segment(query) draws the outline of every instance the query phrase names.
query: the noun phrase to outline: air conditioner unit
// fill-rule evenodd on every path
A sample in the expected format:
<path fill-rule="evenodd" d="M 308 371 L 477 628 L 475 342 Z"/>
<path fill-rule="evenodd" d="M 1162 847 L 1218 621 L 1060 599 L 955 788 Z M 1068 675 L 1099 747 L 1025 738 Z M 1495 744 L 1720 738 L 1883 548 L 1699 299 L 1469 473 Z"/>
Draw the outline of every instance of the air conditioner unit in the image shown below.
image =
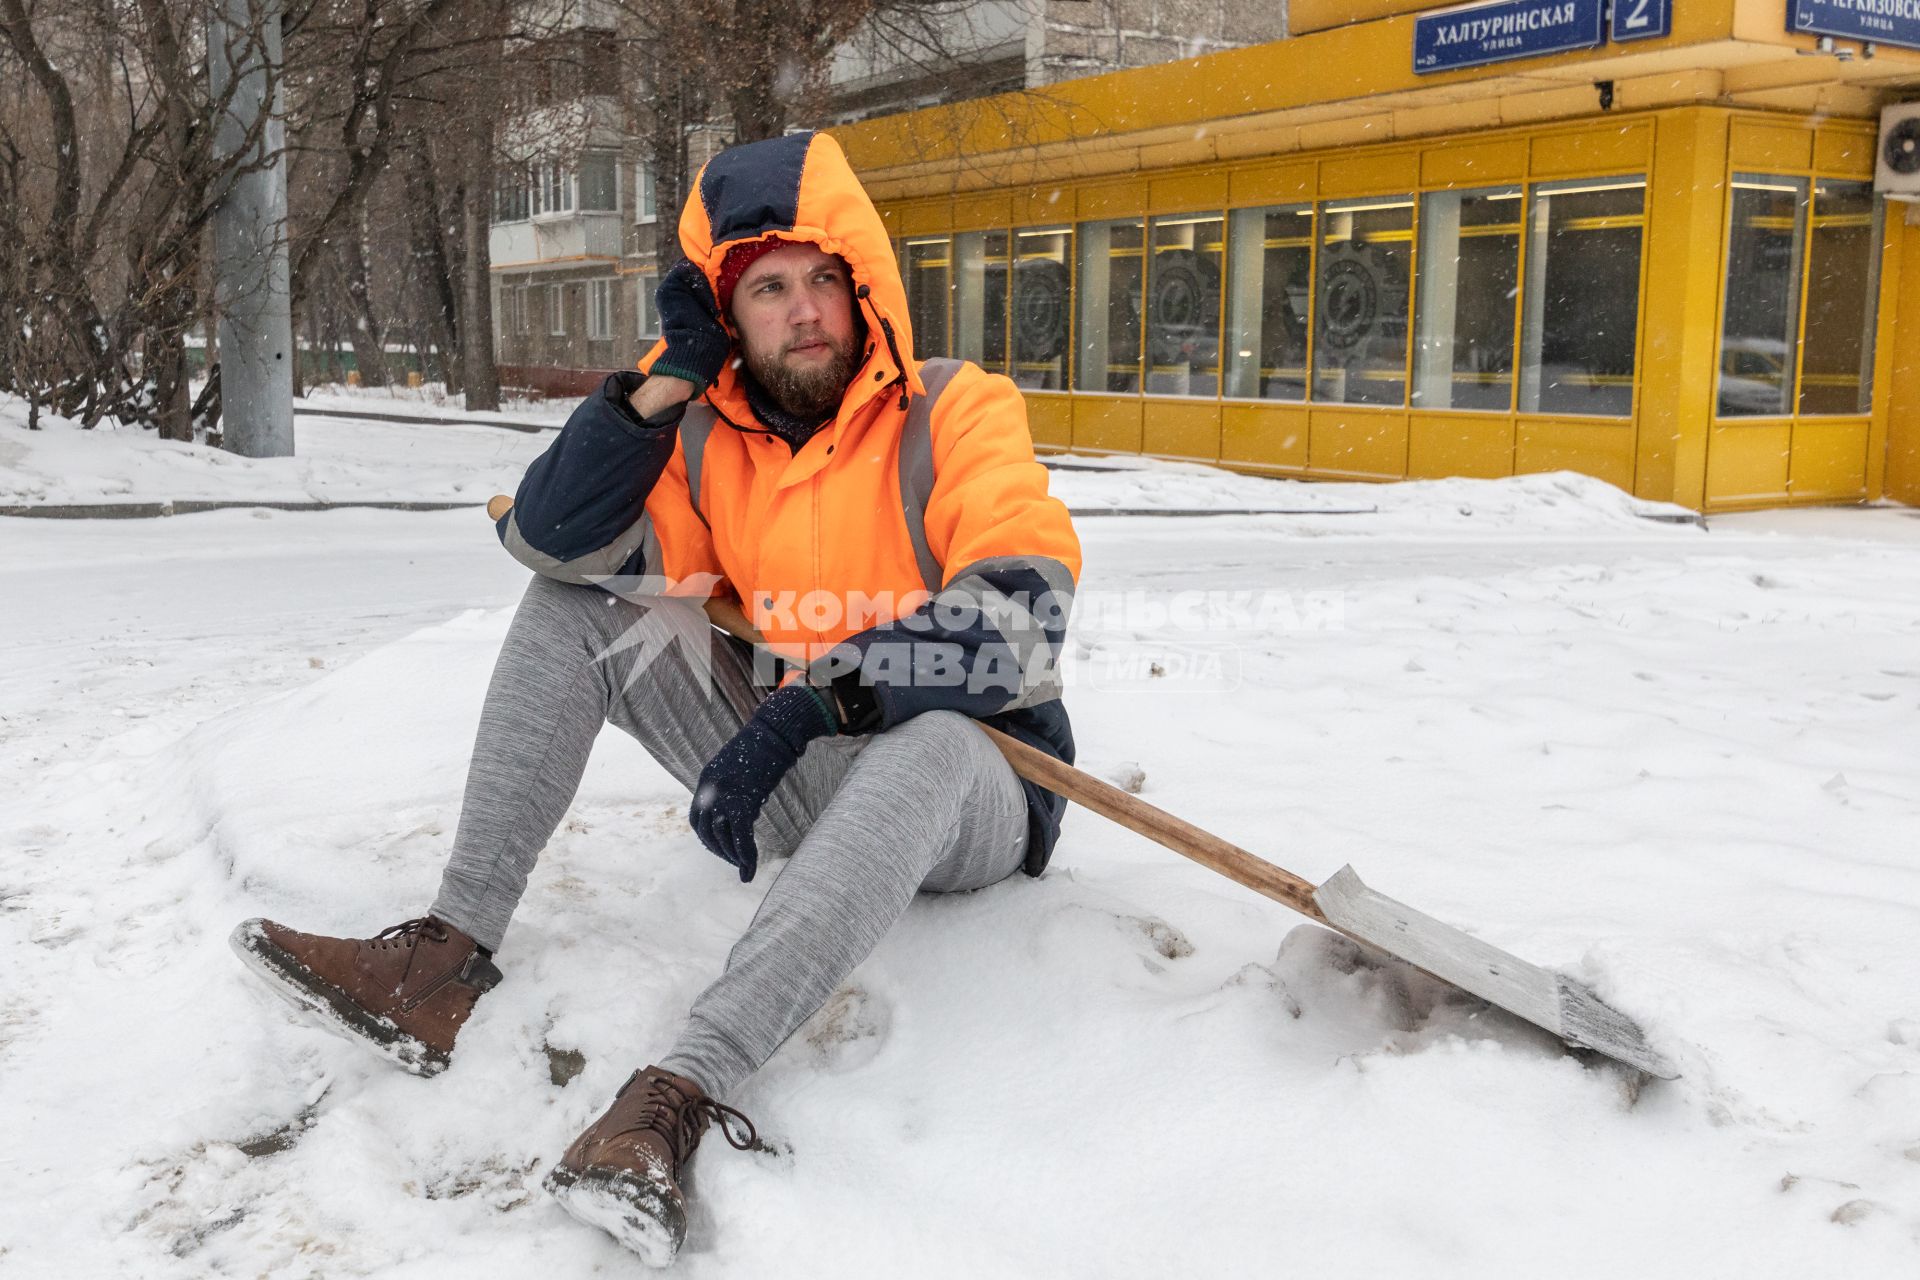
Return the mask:
<path fill-rule="evenodd" d="M 1875 192 L 1894 200 L 1920 202 L 1920 101 L 1887 106 L 1882 113 L 1876 164 Z"/>

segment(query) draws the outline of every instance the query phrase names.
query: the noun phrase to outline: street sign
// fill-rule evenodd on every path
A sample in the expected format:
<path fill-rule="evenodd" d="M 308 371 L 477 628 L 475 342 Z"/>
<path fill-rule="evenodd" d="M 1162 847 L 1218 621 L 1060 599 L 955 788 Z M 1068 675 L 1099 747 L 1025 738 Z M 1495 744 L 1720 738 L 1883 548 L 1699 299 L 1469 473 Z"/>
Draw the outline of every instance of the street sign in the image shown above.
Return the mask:
<path fill-rule="evenodd" d="M 1672 0 L 1612 0 L 1610 31 L 1611 38 L 1615 43 L 1668 36 L 1671 32 Z"/>
<path fill-rule="evenodd" d="M 1459 6 L 1422 15 L 1416 21 L 1414 44 L 1414 72 L 1429 73 L 1599 46 L 1605 39 L 1605 0 L 1496 0 L 1492 2 Z M 1902 3 L 1920 3 L 1916 0 L 1898 0 Z"/>
<path fill-rule="evenodd" d="M 1831 36 L 1889 45 L 1920 49 L 1920 0 L 1790 0 L 1787 25 L 1789 32 Z"/>

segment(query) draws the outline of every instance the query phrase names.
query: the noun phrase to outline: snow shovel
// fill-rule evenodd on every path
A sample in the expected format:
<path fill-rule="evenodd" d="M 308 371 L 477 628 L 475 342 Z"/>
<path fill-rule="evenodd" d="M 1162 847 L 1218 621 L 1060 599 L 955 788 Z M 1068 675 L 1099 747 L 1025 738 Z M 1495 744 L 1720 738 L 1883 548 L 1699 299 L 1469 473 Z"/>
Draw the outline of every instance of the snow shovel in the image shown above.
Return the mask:
<path fill-rule="evenodd" d="M 1319 886 L 986 725 L 980 725 L 1017 774 L 1361 943 L 1399 959 L 1543 1029 L 1569 1045 L 1595 1052 L 1661 1079 L 1677 1079 L 1679 1070 L 1647 1042 L 1639 1026 L 1577 982 L 1532 964 L 1370 889 L 1348 865 Z M 751 644 L 765 640 L 733 599 L 708 600 L 704 607 L 713 625 Z M 489 504 L 489 515 L 497 520 L 512 504 L 502 495 Z"/>
<path fill-rule="evenodd" d="M 1404 961 L 1548 1031 L 1569 1045 L 1595 1052 L 1662 1079 L 1677 1078 L 1678 1070 L 1647 1042 L 1639 1026 L 1578 983 L 1530 963 L 1370 889 L 1348 865 L 1319 886 L 982 723 L 981 727 L 1020 775 L 1363 944 Z"/>
<path fill-rule="evenodd" d="M 1569 1045 L 1590 1050 L 1662 1079 L 1677 1078 L 1678 1070 L 1647 1042 L 1639 1026 L 1580 984 L 1516 957 L 1369 888 L 1348 865 L 1317 887 L 1294 874 L 985 724 L 979 725 L 1020 776 L 1097 813 L 1361 943 L 1406 962 L 1546 1030 Z M 763 639 L 733 600 L 712 600 L 704 607 L 716 626 L 752 643 Z"/>

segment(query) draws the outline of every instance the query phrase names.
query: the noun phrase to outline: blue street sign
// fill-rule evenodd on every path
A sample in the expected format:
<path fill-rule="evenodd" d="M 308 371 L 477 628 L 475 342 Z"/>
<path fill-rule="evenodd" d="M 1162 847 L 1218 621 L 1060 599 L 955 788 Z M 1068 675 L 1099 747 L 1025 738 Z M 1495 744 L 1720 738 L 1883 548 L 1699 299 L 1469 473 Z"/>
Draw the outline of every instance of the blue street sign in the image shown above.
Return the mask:
<path fill-rule="evenodd" d="M 1422 74 L 1598 46 L 1604 42 L 1604 0 L 1495 0 L 1491 3 L 1460 6 L 1423 15 L 1416 20 L 1414 44 L 1414 71 Z"/>
<path fill-rule="evenodd" d="M 1789 32 L 1817 34 L 1920 49 L 1920 0 L 1791 0 L 1788 16 Z"/>
<path fill-rule="evenodd" d="M 1664 37 L 1671 34 L 1672 0 L 1612 0 L 1610 32 L 1611 38 L 1615 43 L 1650 38 Z"/>

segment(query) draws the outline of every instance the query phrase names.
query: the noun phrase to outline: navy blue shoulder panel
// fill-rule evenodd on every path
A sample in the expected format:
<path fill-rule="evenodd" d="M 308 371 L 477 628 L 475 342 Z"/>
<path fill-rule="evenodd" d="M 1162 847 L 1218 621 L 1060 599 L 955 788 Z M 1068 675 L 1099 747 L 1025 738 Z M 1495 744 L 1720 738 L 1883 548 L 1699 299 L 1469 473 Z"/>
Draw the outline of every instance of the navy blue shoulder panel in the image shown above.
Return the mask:
<path fill-rule="evenodd" d="M 809 130 L 725 149 L 708 162 L 701 181 L 701 196 L 712 230 L 712 242 L 716 245 L 753 238 L 772 231 L 791 230 L 796 225 L 801 181 L 807 154 L 815 134 Z"/>
<path fill-rule="evenodd" d="M 608 376 L 601 390 L 583 399 L 550 445 L 528 468 L 517 491 L 511 515 L 527 546 L 558 561 L 570 561 L 605 547 L 642 516 L 649 493 L 669 464 L 677 434 L 673 427 L 647 427 L 635 417 L 626 397 L 644 381 L 644 375 L 624 370 Z M 496 527 L 504 541 L 508 518 L 503 516 Z"/>

